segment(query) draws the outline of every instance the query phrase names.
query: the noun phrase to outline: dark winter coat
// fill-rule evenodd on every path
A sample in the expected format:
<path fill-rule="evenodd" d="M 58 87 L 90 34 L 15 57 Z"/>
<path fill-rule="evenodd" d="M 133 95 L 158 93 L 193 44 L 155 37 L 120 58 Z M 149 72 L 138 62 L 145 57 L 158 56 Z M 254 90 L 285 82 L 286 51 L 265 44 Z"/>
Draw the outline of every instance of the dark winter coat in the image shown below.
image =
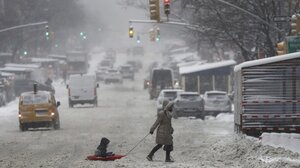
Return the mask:
<path fill-rule="evenodd" d="M 97 156 L 104 157 L 109 156 L 107 155 L 111 153 L 107 153 L 107 149 L 108 145 L 110 142 L 110 140 L 104 137 L 105 138 L 102 138 L 100 143 L 98 147 L 97 148 L 96 152 L 95 152 Z"/>
<path fill-rule="evenodd" d="M 156 142 L 157 144 L 168 145 L 173 145 L 173 136 L 172 136 L 174 129 L 173 131 L 171 120 L 172 116 L 170 112 L 168 110 L 164 110 L 164 111 L 159 112 L 157 116 L 157 119 L 153 125 L 150 130 L 150 132 L 155 132 L 153 131 L 157 128 L 156 138 Z"/>

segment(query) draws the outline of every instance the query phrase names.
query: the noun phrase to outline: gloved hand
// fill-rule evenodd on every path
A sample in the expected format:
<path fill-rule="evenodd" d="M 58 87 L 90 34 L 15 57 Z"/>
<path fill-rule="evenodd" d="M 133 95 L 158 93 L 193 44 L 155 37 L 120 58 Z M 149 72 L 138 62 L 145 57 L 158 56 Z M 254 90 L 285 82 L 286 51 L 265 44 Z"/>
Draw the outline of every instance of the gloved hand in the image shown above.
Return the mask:
<path fill-rule="evenodd" d="M 149 133 L 152 135 L 153 133 L 153 131 L 151 129 Z"/>

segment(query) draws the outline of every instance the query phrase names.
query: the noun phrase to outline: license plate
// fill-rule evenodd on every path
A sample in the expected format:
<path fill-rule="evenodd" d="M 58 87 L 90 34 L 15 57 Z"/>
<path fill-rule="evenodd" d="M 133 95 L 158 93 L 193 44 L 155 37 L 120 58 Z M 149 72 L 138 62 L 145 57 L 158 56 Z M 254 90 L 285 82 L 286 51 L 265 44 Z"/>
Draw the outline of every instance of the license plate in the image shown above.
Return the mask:
<path fill-rule="evenodd" d="M 47 116 L 48 115 L 48 111 L 46 110 L 37 110 L 35 112 L 37 117 L 38 116 Z"/>

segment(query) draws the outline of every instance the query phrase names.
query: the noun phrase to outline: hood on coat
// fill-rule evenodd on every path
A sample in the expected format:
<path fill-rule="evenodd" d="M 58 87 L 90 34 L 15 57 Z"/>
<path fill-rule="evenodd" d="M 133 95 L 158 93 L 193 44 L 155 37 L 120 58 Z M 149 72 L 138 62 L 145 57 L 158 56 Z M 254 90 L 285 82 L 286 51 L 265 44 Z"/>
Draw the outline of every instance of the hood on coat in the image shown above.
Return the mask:
<path fill-rule="evenodd" d="M 104 147 L 108 147 L 107 146 L 110 142 L 110 140 L 104 137 L 101 139 L 100 146 Z"/>
<path fill-rule="evenodd" d="M 172 112 L 174 104 L 175 103 L 171 101 L 165 106 L 164 110 L 167 111 L 168 111 Z"/>
<path fill-rule="evenodd" d="M 168 100 L 164 100 L 162 104 L 162 109 L 166 109 L 165 108 L 169 102 Z"/>

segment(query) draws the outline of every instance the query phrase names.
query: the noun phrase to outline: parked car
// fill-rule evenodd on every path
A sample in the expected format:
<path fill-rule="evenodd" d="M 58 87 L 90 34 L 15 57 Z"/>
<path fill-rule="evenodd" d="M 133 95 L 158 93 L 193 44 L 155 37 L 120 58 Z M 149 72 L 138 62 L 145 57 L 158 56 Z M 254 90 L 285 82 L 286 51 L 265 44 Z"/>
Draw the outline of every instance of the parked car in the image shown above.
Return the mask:
<path fill-rule="evenodd" d="M 37 84 L 38 89 L 40 90 L 49 91 L 53 93 L 54 94 L 55 94 L 55 90 L 53 86 L 51 85 L 47 85 L 34 80 L 26 79 L 16 79 L 14 83 L 14 85 L 15 95 L 18 96 L 22 93 L 25 92 L 29 91 L 33 91 L 33 87 L 31 87 L 35 84 Z"/>
<path fill-rule="evenodd" d="M 19 127 L 21 131 L 25 131 L 29 128 L 49 127 L 53 127 L 55 129 L 59 129 L 60 127 L 60 123 L 58 109 L 57 109 L 60 104 L 60 102 L 55 100 L 54 94 L 48 91 L 44 91 L 38 90 L 38 85 L 35 84 L 35 89 L 31 89 L 34 91 L 26 92 L 22 93 L 19 98 Z"/>
<path fill-rule="evenodd" d="M 200 96 L 198 92 L 178 92 L 176 99 L 175 98 L 174 103 L 173 114 L 174 118 L 180 117 L 184 117 L 195 116 L 193 117 L 204 119 L 205 116 L 204 111 L 204 101 L 202 97 Z"/>
<path fill-rule="evenodd" d="M 162 105 L 164 100 L 172 101 L 176 98 L 178 93 L 181 92 L 183 92 L 183 90 L 179 89 L 165 89 L 161 90 L 157 99 L 157 111 L 158 113 L 161 109 L 162 111 Z"/>
<path fill-rule="evenodd" d="M 114 49 L 110 49 L 106 51 L 105 59 L 111 60 L 113 63 L 116 61 L 116 55 L 117 55 L 115 50 Z"/>
<path fill-rule="evenodd" d="M 204 94 L 203 98 L 204 100 L 204 108 L 206 115 L 211 115 L 216 116 L 220 113 L 225 112 L 232 112 L 232 103 L 226 91 L 206 91 Z"/>
<path fill-rule="evenodd" d="M 115 83 L 123 83 L 123 79 L 121 74 L 120 71 L 119 71 L 115 69 L 109 69 L 107 72 L 107 74 L 104 80 L 105 85 L 106 84 Z"/>
<path fill-rule="evenodd" d="M 131 65 L 123 65 L 118 69 L 120 69 L 120 73 L 121 73 L 123 78 L 125 79 L 129 79 L 134 80 L 134 74 L 133 69 Z"/>
<path fill-rule="evenodd" d="M 107 70 L 109 69 L 106 68 L 101 68 L 97 69 L 95 73 L 96 73 L 96 77 L 97 81 L 104 81 L 105 78 L 107 74 Z"/>
<path fill-rule="evenodd" d="M 97 65 L 97 69 L 105 67 L 108 68 L 112 68 L 114 63 L 113 64 L 112 60 L 109 59 L 105 59 L 103 60 Z"/>
<path fill-rule="evenodd" d="M 125 63 L 131 65 L 134 71 L 134 72 L 138 72 L 142 67 L 142 62 L 138 60 L 130 60 Z"/>
<path fill-rule="evenodd" d="M 74 74 L 76 75 L 71 75 L 69 79 L 69 83 L 67 86 L 69 95 L 69 107 L 71 107 L 71 108 L 76 104 L 82 104 L 89 103 L 95 105 L 93 106 L 97 106 L 98 104 L 97 89 L 99 86 L 96 81 L 96 77 L 94 75 L 90 75 L 84 74 L 85 75 Z"/>

